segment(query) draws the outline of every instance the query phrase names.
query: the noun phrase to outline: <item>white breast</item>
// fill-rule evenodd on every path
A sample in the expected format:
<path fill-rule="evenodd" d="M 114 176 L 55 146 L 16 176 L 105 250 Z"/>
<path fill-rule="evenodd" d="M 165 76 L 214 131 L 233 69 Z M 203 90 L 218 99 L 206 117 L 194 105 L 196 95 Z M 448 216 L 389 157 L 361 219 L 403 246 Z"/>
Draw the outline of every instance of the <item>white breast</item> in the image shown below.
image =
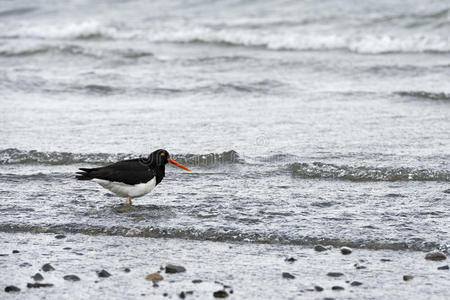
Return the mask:
<path fill-rule="evenodd" d="M 135 198 L 140 197 L 150 192 L 155 188 L 156 184 L 156 177 L 154 177 L 146 183 L 142 183 L 131 185 L 119 182 L 113 182 L 106 180 L 95 178 L 91 180 L 99 184 L 103 187 L 109 190 L 119 196 L 124 197 L 128 197 Z"/>

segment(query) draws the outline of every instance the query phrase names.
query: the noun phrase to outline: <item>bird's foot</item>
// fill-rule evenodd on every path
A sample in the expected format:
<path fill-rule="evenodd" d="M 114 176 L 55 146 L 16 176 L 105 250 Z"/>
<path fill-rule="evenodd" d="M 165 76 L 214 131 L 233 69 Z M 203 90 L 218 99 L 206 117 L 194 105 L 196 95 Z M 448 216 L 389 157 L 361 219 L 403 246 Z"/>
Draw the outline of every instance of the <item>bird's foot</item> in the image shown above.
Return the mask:
<path fill-rule="evenodd" d="M 127 197 L 125 204 L 129 206 L 132 205 L 132 202 L 130 197 Z"/>

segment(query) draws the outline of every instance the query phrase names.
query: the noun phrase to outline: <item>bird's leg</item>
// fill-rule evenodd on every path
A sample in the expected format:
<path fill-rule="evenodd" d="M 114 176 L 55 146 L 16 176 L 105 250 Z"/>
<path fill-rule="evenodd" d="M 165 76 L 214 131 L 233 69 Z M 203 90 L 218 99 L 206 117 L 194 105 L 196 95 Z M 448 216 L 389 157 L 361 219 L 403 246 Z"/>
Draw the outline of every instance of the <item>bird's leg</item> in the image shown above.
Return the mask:
<path fill-rule="evenodd" d="M 130 197 L 127 197 L 125 204 L 128 205 L 132 205 L 132 202 Z"/>

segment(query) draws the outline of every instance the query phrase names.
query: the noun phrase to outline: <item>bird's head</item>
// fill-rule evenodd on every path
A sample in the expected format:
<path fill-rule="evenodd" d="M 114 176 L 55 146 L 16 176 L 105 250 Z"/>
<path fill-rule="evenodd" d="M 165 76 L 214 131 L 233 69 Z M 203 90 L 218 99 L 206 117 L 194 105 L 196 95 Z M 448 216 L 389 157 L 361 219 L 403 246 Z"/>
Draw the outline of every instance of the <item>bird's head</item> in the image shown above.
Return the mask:
<path fill-rule="evenodd" d="M 173 160 L 170 156 L 169 152 L 163 149 L 158 149 L 150 154 L 148 160 L 150 163 L 150 165 L 161 166 L 163 166 L 169 162 L 172 164 L 177 166 L 185 170 L 190 171 L 187 167 Z"/>

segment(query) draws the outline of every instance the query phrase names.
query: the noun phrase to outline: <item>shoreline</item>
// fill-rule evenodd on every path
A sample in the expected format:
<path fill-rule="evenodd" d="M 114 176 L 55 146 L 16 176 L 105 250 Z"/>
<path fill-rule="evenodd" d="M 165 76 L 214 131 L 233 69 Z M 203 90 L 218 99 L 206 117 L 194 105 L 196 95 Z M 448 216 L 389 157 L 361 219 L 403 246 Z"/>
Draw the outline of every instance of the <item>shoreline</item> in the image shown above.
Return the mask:
<path fill-rule="evenodd" d="M 448 265 L 448 259 L 443 261 L 427 261 L 424 252 L 407 251 L 354 249 L 350 255 L 343 255 L 337 247 L 319 253 L 311 247 L 288 245 L 213 242 L 176 239 L 70 234 L 57 235 L 46 233 L 2 233 L 1 237 L 0 265 L 3 271 L 0 275 L 1 293 L 5 299 L 21 298 L 32 299 L 84 299 L 92 297 L 131 299 L 141 298 L 164 299 L 179 299 L 183 296 L 187 298 L 214 299 L 213 292 L 224 290 L 228 292 L 228 299 L 283 299 L 301 297 L 314 298 L 354 298 L 363 299 L 386 298 L 442 299 L 449 296 L 447 285 L 450 279 L 450 270 L 438 270 L 439 267 Z M 38 272 L 45 278 L 41 283 L 52 283 L 53 287 L 27 288 L 27 283 L 33 283 L 31 276 Z M 187 271 L 174 274 L 166 273 L 164 267 L 169 264 L 183 266 Z M 146 276 L 159 271 L 164 279 L 157 282 L 145 280 Z M 17 293 L 6 293 L 3 288 L 12 284 L 22 290 Z M 76 275 L 81 279 L 77 283 L 64 280 L 65 275 Z M 99 278 L 97 273 L 104 269 L 112 275 L 107 278 Z M 42 266 L 49 262 L 56 270 L 44 272 Z M 124 272 L 125 268 L 129 268 L 131 272 Z M 288 273 L 293 277 L 283 274 Z"/>

